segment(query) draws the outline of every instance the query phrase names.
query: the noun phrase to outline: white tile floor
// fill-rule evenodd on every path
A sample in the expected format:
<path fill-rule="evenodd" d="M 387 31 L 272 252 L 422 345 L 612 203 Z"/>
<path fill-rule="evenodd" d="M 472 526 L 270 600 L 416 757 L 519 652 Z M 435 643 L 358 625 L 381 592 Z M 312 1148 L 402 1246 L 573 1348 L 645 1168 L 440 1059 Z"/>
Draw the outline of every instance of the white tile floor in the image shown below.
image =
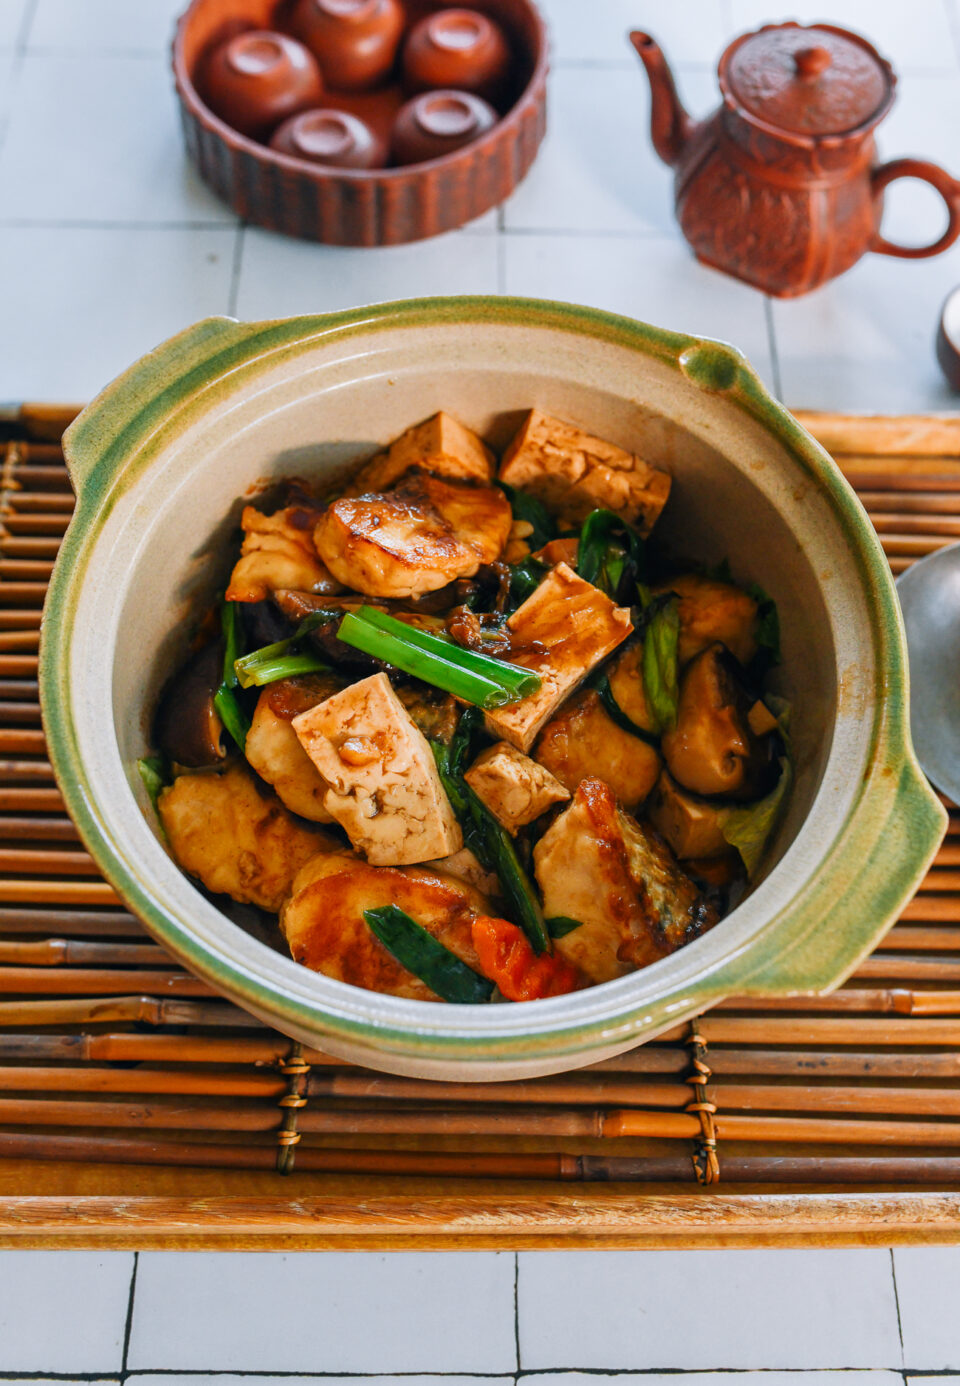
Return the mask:
<path fill-rule="evenodd" d="M 931 346 L 939 304 L 960 277 L 960 250 L 919 264 L 867 258 L 844 279 L 797 303 L 776 303 L 693 262 L 671 219 L 670 177 L 648 146 L 646 81 L 624 38 L 627 27 L 646 27 L 664 41 L 691 110 L 706 111 L 717 98 L 712 66 L 724 41 L 742 28 L 783 16 L 766 0 L 541 0 L 555 37 L 549 138 L 531 175 L 504 210 L 434 243 L 379 252 L 324 249 L 245 228 L 197 181 L 182 157 L 167 64 L 170 23 L 184 0 L 0 0 L 0 399 L 85 399 L 139 352 L 209 312 L 266 317 L 415 294 L 502 291 L 580 300 L 739 343 L 789 404 L 877 410 L 957 407 L 937 372 Z M 265 1386 L 288 1375 L 419 1384 L 442 1373 L 453 1386 L 481 1377 L 530 1376 L 548 1386 L 587 1386 L 587 1378 L 645 1373 L 645 1386 L 669 1386 L 665 1372 L 686 1372 L 685 1386 L 713 1386 L 764 1369 L 757 1386 L 833 1386 L 947 1383 L 960 1369 L 960 1248 L 854 1251 L 272 1255 L 0 1252 L 0 1378 L 145 1382 L 162 1373 L 179 1386 L 258 1373 Z M 936 157 L 960 173 L 960 0 L 803 0 L 789 8 L 791 18 L 828 17 L 870 33 L 901 70 L 898 105 L 880 132 L 881 153 Z M 934 196 L 907 183 L 890 192 L 886 228 L 904 239 L 927 239 L 943 219 Z"/>

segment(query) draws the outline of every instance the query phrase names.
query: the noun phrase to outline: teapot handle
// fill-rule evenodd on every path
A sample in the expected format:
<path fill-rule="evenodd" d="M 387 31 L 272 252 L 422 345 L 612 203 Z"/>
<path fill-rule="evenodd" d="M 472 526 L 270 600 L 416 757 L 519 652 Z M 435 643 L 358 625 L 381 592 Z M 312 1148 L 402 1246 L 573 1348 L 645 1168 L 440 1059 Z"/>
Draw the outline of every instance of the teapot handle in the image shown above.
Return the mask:
<path fill-rule="evenodd" d="M 929 246 L 903 246 L 889 241 L 876 231 L 868 247 L 872 252 L 905 258 L 923 258 L 938 254 L 951 246 L 960 234 L 960 183 L 939 166 L 926 161 L 910 158 L 901 158 L 879 166 L 872 171 L 872 187 L 874 198 L 878 197 L 890 182 L 903 177 L 919 179 L 930 183 L 942 196 L 948 210 L 948 225 L 941 237 Z"/>

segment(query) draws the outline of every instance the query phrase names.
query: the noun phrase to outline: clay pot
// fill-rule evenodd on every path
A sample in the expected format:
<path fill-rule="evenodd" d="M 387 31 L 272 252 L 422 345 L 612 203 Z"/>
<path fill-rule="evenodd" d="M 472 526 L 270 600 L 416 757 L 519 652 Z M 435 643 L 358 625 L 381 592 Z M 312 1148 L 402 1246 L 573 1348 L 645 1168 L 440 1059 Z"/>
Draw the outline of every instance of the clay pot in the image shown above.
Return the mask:
<path fill-rule="evenodd" d="M 300 113 L 284 122 L 274 133 L 269 144 L 273 150 L 315 163 L 344 168 L 375 168 L 385 165 L 388 145 L 363 121 L 348 112 L 325 108 Z"/>
<path fill-rule="evenodd" d="M 200 93 L 212 111 L 235 130 L 255 138 L 263 137 L 279 122 L 306 107 L 319 105 L 323 91 L 322 77 L 315 58 L 301 43 L 285 34 L 268 30 L 251 30 L 234 36 L 212 50 L 202 68 Z"/>
<path fill-rule="evenodd" d="M 316 57 L 328 88 L 340 91 L 364 91 L 376 86 L 388 78 L 394 66 L 405 23 L 405 15 L 400 0 L 299 0 L 292 13 L 291 28 Z"/>
<path fill-rule="evenodd" d="M 392 153 L 396 162 L 403 165 L 417 163 L 436 158 L 467 145 L 492 128 L 498 121 L 497 113 L 486 101 L 472 93 L 452 90 L 428 91 L 414 97 L 401 108 L 393 128 Z"/>
<path fill-rule="evenodd" d="M 411 92 L 442 88 L 473 92 L 494 103 L 502 100 L 509 80 L 511 65 L 511 51 L 503 32 L 497 24 L 479 11 L 463 8 L 450 8 L 427 16 L 413 27 L 404 45 L 402 61 L 405 87 Z"/>

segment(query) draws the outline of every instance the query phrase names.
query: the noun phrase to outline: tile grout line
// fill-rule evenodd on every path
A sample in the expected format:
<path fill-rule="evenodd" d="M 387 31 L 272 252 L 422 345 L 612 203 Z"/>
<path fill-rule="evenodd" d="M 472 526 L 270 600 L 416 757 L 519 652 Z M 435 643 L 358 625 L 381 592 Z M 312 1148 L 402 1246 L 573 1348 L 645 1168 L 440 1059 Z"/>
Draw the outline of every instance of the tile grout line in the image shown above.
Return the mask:
<path fill-rule="evenodd" d="M 133 1264 L 128 1295 L 128 1299 L 125 1323 L 120 1372 L 121 1383 L 125 1380 L 128 1374 L 128 1363 L 129 1351 L 135 1306 L 135 1297 L 139 1258 L 139 1251 L 134 1251 L 133 1256 Z"/>
<path fill-rule="evenodd" d="M 896 1315 L 902 1362 L 905 1370 L 905 1360 L 903 1331 L 895 1264 L 894 1251 L 892 1246 L 889 1250 L 891 1276 L 894 1296 Z"/>
<path fill-rule="evenodd" d="M 237 307 L 245 241 L 246 222 L 240 221 L 236 227 L 227 310 L 227 314 L 232 317 L 237 317 Z"/>
<path fill-rule="evenodd" d="M 516 1363 L 516 1368 L 518 1376 L 522 1369 L 520 1350 L 519 1294 L 519 1253 L 514 1251 L 514 1291 L 513 1296 L 514 1318 L 514 1332 Z"/>
<path fill-rule="evenodd" d="M 680 1378 L 687 1376 L 721 1375 L 733 1378 L 772 1374 L 791 1376 L 799 1379 L 809 1375 L 856 1374 L 867 1376 L 893 1373 L 904 1378 L 914 1375 L 957 1379 L 955 1367 L 935 1370 L 883 1367 L 746 1367 L 682 1368 L 662 1367 L 640 1368 L 595 1368 L 581 1367 L 544 1368 L 488 1373 L 454 1370 L 447 1371 L 365 1372 L 336 1371 L 246 1370 L 241 1369 L 138 1368 L 128 1371 L 125 1376 L 107 1372 L 57 1372 L 45 1370 L 0 1373 L 0 1382 L 57 1381 L 95 1383 L 117 1382 L 143 1376 L 160 1377 L 242 1377 L 251 1379 L 332 1380 L 435 1379 L 441 1381 L 447 1378 L 532 1384 L 538 1376 L 583 1375 L 602 1377 L 628 1377 L 642 1379 L 649 1376 L 670 1376 Z"/>
<path fill-rule="evenodd" d="M 772 300 L 769 295 L 764 295 L 764 309 L 771 362 L 771 370 L 773 378 L 774 392 L 777 399 L 782 403 L 783 395 L 778 346 L 774 321 Z"/>

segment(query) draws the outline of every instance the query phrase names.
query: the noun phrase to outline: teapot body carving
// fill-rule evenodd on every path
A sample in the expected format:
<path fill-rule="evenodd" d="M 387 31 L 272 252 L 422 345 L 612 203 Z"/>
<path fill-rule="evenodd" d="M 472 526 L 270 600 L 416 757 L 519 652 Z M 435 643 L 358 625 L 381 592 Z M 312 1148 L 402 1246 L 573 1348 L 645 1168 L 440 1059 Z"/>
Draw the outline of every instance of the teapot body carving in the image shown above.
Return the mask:
<path fill-rule="evenodd" d="M 651 86 L 651 135 L 658 155 L 675 169 L 676 212 L 682 231 L 699 259 L 777 297 L 800 296 L 848 269 L 867 251 L 918 259 L 944 250 L 960 235 L 960 184 L 938 166 L 911 158 L 878 165 L 873 130 L 892 105 L 896 80 L 890 68 L 864 39 L 832 27 L 782 24 L 734 40 L 721 59 L 719 73 L 723 104 L 705 120 L 694 123 L 683 109 L 662 50 L 647 33 L 633 32 L 630 39 L 646 67 Z M 931 183 L 943 196 L 949 215 L 945 233 L 928 247 L 899 246 L 886 240 L 880 232 L 884 187 L 896 177 L 917 177 Z"/>

